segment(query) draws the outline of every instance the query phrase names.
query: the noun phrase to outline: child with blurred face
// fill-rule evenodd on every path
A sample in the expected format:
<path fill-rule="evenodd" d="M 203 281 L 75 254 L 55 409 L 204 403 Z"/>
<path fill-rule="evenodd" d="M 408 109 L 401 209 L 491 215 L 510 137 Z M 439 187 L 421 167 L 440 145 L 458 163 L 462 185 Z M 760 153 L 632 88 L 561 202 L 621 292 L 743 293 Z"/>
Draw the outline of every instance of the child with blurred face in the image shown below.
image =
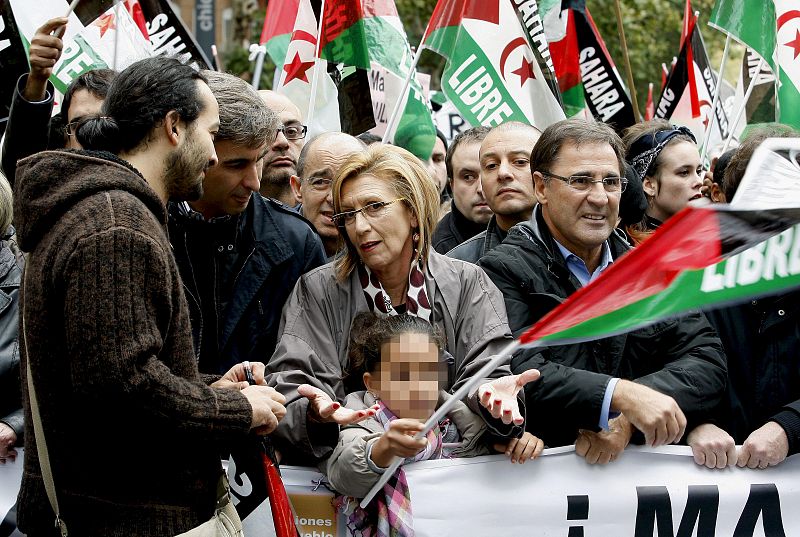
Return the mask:
<path fill-rule="evenodd" d="M 380 318 L 372 313 L 361 313 L 353 322 L 350 340 L 350 366 L 345 383 L 347 389 L 361 389 L 348 395 L 344 406 L 370 414 L 369 419 L 341 428 L 338 445 L 328 462 L 328 477 L 335 490 L 347 496 L 363 498 L 396 456 L 410 462 L 446 457 L 461 457 L 488 454 L 489 450 L 483 436 L 486 429 L 484 421 L 459 400 L 446 419 L 420 439 L 413 438 L 423 429 L 424 423 L 449 396 L 443 389 L 447 373 L 447 354 L 442 351 L 443 339 L 428 322 L 406 314 Z M 536 458 L 544 447 L 541 441 L 528 433 L 521 438 L 512 440 L 510 444 L 496 445 L 495 449 L 508 453 L 514 463 Z"/>

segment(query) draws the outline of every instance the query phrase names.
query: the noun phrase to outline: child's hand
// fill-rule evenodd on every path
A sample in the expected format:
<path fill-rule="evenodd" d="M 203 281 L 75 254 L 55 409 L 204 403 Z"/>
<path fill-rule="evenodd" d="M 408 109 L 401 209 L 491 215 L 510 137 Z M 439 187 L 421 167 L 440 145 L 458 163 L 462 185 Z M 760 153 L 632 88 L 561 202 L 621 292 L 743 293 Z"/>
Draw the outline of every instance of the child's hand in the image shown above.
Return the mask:
<path fill-rule="evenodd" d="M 397 419 L 390 424 L 390 428 L 375 442 L 371 452 L 371 459 L 378 467 L 385 468 L 390 466 L 394 457 L 408 458 L 414 456 L 426 447 L 427 442 L 425 438 L 415 440 L 414 436 L 423 429 L 423 423 L 414 419 Z"/>
<path fill-rule="evenodd" d="M 510 457 L 512 463 L 518 463 L 523 464 L 525 461 L 535 459 L 541 454 L 544 448 L 544 444 L 542 440 L 528 432 L 525 432 L 522 437 L 511 439 L 508 444 L 495 444 L 494 448 L 499 452 L 503 452 Z"/>

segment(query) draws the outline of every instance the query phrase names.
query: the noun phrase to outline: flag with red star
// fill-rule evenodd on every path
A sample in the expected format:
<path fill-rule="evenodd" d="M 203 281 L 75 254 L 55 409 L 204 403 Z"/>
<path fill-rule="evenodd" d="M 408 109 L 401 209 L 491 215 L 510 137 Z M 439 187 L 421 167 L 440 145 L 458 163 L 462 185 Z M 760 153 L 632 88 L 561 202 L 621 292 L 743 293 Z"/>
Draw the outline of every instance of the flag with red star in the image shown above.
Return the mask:
<path fill-rule="evenodd" d="M 800 4 L 795 0 L 775 0 L 776 28 L 776 42 L 775 57 L 777 68 L 778 119 L 782 123 L 790 125 L 796 128 L 800 128 Z"/>
<path fill-rule="evenodd" d="M 315 59 L 317 44 L 317 20 L 310 0 L 299 0 L 290 37 L 283 60 L 279 65 L 279 74 L 278 83 L 275 87 L 276 91 L 287 96 L 300 110 L 305 122 L 311 115 L 312 120 L 308 126 L 308 139 L 323 132 L 341 130 L 338 94 L 337 86 L 327 71 L 327 61 Z M 315 71 L 318 78 L 313 114 L 309 114 Z M 284 11 L 282 16 L 290 16 L 292 11 Z M 285 21 L 276 27 L 285 26 Z"/>
<path fill-rule="evenodd" d="M 565 117 L 557 84 L 553 84 L 553 67 L 536 0 L 518 0 L 514 2 L 495 0 L 439 0 L 435 8 L 425 36 L 424 46 L 448 59 L 442 78 L 442 90 L 469 124 L 493 126 L 511 120 L 524 122 L 542 129 Z"/>
<path fill-rule="evenodd" d="M 260 44 L 265 46 L 268 55 L 278 67 L 284 65 L 289 45 L 292 35 L 300 4 L 300 0 L 285 0 L 268 2 L 260 40 Z"/>

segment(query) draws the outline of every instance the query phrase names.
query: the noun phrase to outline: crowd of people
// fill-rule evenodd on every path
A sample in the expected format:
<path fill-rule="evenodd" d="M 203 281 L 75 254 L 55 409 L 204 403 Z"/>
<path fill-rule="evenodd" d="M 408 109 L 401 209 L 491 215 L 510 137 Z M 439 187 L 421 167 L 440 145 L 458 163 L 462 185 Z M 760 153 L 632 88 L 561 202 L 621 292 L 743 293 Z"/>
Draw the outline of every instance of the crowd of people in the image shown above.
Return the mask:
<path fill-rule="evenodd" d="M 689 444 L 696 462 L 709 468 L 774 466 L 800 450 L 800 300 L 795 292 L 664 321 L 633 332 L 583 343 L 519 350 L 486 375 L 478 373 L 508 343 L 638 245 L 687 204 L 730 201 L 756 148 L 765 137 L 800 135 L 781 125 L 755 132 L 704 171 L 694 134 L 661 119 L 637 124 L 622 137 L 606 124 L 570 118 L 540 130 L 517 121 L 463 131 L 449 144 L 440 136 L 427 163 L 402 148 L 335 131 L 308 139 L 299 108 L 281 94 L 254 90 L 237 76 L 196 69 L 162 56 L 139 61 L 123 71 L 89 71 L 72 81 L 58 114 L 51 118 L 54 90 L 48 79 L 64 45 L 56 35 L 67 19 L 53 19 L 37 31 L 30 48 L 31 72 L 19 79 L 3 143 L 0 200 L 0 462 L 14 459 L 24 444 L 24 474 L 18 502 L 18 527 L 30 536 L 53 535 L 56 515 L 76 535 L 176 535 L 200 526 L 227 504 L 221 458 L 237 442 L 266 434 L 285 463 L 317 466 L 325 472 L 351 529 L 387 521 L 355 506 L 397 457 L 408 461 L 505 453 L 513 464 L 531 462 L 547 447 L 570 445 L 589 464 L 611 464 L 631 444 Z M 476 385 L 423 439 L 415 438 L 425 420 L 461 386 Z M 75 447 L 92 445 L 92 465 L 74 465 Z M 403 507 L 379 495 L 390 513 Z M 392 486 L 403 492 L 402 468 Z M 144 457 L 157 444 L 159 458 Z"/>

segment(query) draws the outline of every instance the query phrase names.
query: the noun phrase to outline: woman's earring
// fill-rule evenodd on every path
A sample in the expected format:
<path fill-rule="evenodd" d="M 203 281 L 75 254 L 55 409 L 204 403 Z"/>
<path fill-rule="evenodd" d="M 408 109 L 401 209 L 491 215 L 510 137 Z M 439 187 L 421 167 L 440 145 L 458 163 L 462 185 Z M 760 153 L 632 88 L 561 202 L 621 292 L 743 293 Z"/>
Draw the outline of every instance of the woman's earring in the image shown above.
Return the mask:
<path fill-rule="evenodd" d="M 419 233 L 415 231 L 412 236 L 412 240 L 415 246 L 418 244 L 420 237 Z"/>

